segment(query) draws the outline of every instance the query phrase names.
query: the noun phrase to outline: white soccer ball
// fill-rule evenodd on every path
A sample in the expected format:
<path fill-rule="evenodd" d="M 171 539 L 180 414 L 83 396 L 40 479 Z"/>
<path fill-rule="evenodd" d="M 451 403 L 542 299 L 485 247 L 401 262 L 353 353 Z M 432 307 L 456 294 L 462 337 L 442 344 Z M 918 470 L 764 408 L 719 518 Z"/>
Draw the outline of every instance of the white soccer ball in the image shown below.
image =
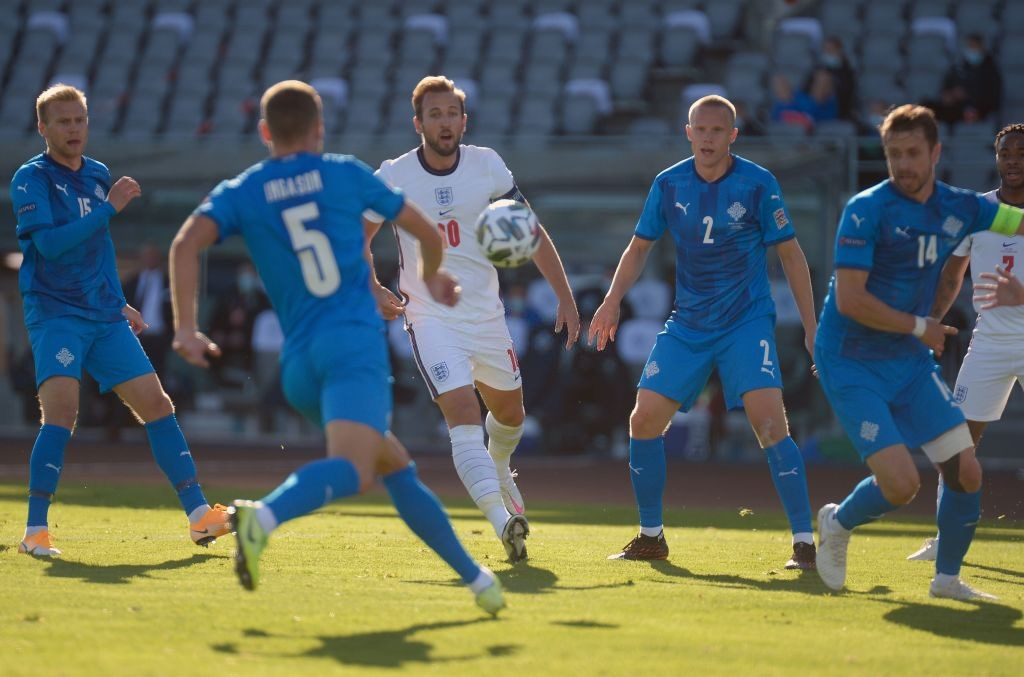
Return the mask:
<path fill-rule="evenodd" d="M 503 199 L 491 203 L 479 216 L 476 223 L 477 240 L 486 258 L 497 267 L 506 268 L 518 267 L 531 260 L 540 246 L 541 230 L 537 217 L 527 205 L 510 199 Z"/>

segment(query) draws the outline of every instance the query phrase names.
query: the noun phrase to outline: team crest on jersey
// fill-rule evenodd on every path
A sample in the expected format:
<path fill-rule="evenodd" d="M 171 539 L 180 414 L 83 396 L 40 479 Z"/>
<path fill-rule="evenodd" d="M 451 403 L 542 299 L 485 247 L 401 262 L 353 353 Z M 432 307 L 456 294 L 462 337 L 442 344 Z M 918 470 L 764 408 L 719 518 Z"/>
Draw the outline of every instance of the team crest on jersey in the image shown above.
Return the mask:
<path fill-rule="evenodd" d="M 646 366 L 644 371 L 646 378 L 652 378 L 657 375 L 660 371 L 660 367 L 656 361 L 651 361 Z"/>
<path fill-rule="evenodd" d="M 746 208 L 742 206 L 739 202 L 734 202 L 727 210 L 727 214 L 734 220 L 732 221 L 737 221 L 744 216 L 747 212 Z"/>
<path fill-rule="evenodd" d="M 106 200 L 106 195 L 103 189 L 100 185 L 97 185 L 94 192 L 98 199 L 102 200 Z"/>
<path fill-rule="evenodd" d="M 66 347 L 62 347 L 59 352 L 55 356 L 57 360 L 62 366 L 66 368 L 74 361 L 75 357 Z"/>
<path fill-rule="evenodd" d="M 943 232 L 950 237 L 954 237 L 958 236 L 964 226 L 964 222 L 951 215 L 946 218 L 941 227 Z"/>
<path fill-rule="evenodd" d="M 448 377 L 450 372 L 446 363 L 442 361 L 431 366 L 430 369 L 434 380 L 438 382 L 444 382 Z"/>
<path fill-rule="evenodd" d="M 452 187 L 441 187 L 439 188 L 435 188 L 435 198 L 438 205 L 445 206 L 452 204 L 453 200 L 453 191 Z"/>
<path fill-rule="evenodd" d="M 962 404 L 966 399 L 968 388 L 966 385 L 957 385 L 955 389 L 953 399 L 958 404 Z"/>
<path fill-rule="evenodd" d="M 863 421 L 861 427 L 859 436 L 863 439 L 869 442 L 875 442 L 880 428 L 879 424 L 868 421 Z"/>

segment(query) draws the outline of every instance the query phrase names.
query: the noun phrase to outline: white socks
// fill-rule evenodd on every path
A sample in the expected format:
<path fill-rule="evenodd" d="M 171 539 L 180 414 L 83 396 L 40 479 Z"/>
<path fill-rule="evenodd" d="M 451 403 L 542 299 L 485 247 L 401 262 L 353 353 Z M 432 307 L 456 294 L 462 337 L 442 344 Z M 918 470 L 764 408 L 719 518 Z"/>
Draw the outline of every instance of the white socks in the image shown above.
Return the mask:
<path fill-rule="evenodd" d="M 652 537 L 656 537 L 663 532 L 663 525 L 659 525 L 655 527 L 640 527 L 640 533 L 645 536 Z"/>
<path fill-rule="evenodd" d="M 187 517 L 190 523 L 194 523 L 201 519 L 211 508 L 208 504 L 204 504 L 199 506 L 189 513 Z"/>
<path fill-rule="evenodd" d="M 510 459 L 523 435 L 523 425 L 513 426 L 507 426 L 497 421 L 489 411 L 485 420 L 486 431 L 489 437 L 487 450 L 500 476 L 504 477 L 510 473 L 509 468 Z"/>
<path fill-rule="evenodd" d="M 500 537 L 508 520 L 511 516 L 505 508 L 502 498 L 495 464 L 484 445 L 483 436 L 483 427 L 478 425 L 460 425 L 450 429 L 453 459 L 456 471 L 470 496 L 491 523 L 496 533 Z"/>

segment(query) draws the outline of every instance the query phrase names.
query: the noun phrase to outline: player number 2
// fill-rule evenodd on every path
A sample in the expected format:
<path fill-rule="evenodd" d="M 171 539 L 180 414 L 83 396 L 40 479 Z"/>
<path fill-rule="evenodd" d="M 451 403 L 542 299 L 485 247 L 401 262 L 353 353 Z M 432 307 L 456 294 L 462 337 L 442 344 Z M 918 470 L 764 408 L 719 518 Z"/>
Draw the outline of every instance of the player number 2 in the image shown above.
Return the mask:
<path fill-rule="evenodd" d="M 937 236 L 933 234 L 931 235 L 922 235 L 918 236 L 919 243 L 918 254 L 918 267 L 921 268 L 936 262 L 938 257 L 937 248 Z"/>
<path fill-rule="evenodd" d="M 320 215 L 316 203 L 310 202 L 283 210 L 282 216 L 294 250 L 298 258 L 306 287 L 315 297 L 327 297 L 338 289 L 341 281 L 341 275 L 328 238 L 324 232 L 306 228 L 306 223 L 317 220 Z"/>
<path fill-rule="evenodd" d="M 759 341 L 760 347 L 764 350 L 763 361 L 763 366 L 771 368 L 773 364 L 772 360 L 770 360 L 770 343 L 766 340 L 763 339 Z"/>
<path fill-rule="evenodd" d="M 714 243 L 714 238 L 711 237 L 711 235 L 713 224 L 713 218 L 710 216 L 706 216 L 702 219 L 702 223 L 706 226 L 706 230 L 704 236 L 703 243 L 711 244 Z"/>
<path fill-rule="evenodd" d="M 1015 260 L 1014 255 L 1002 255 L 1003 268 L 1008 272 L 1012 272 Z"/>
<path fill-rule="evenodd" d="M 441 223 L 437 224 L 443 239 L 445 239 L 447 245 L 451 247 L 457 247 L 460 243 L 461 239 L 460 234 L 459 225 L 456 220 L 450 220 L 447 224 Z"/>

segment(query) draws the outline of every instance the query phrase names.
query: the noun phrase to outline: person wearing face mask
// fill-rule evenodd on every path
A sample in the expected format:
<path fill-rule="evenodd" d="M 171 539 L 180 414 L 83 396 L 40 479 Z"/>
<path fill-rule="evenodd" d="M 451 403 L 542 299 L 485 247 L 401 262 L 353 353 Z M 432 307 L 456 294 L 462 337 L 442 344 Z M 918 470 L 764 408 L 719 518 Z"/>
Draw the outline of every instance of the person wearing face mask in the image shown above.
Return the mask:
<path fill-rule="evenodd" d="M 819 65 L 831 74 L 834 86 L 834 90 L 837 101 L 838 115 L 839 119 L 854 120 L 858 97 L 856 76 L 853 68 L 846 54 L 842 41 L 837 36 L 830 36 L 823 42 Z M 811 90 L 812 73 L 805 84 L 804 90 Z"/>
<path fill-rule="evenodd" d="M 211 371 L 220 383 L 226 385 L 240 387 L 250 375 L 252 367 L 252 335 L 255 318 L 270 306 L 268 302 L 255 269 L 250 262 L 244 262 L 236 269 L 235 289 L 220 300 L 213 312 L 209 336 L 222 350 L 221 357 L 211 363 Z"/>
<path fill-rule="evenodd" d="M 986 48 L 984 40 L 980 34 L 971 34 L 966 39 L 960 56 L 946 74 L 937 100 L 924 103 L 934 110 L 938 120 L 952 124 L 961 122 L 972 123 L 983 120 L 1000 109 L 1002 100 L 1002 81 L 1000 71 L 992 55 Z"/>

